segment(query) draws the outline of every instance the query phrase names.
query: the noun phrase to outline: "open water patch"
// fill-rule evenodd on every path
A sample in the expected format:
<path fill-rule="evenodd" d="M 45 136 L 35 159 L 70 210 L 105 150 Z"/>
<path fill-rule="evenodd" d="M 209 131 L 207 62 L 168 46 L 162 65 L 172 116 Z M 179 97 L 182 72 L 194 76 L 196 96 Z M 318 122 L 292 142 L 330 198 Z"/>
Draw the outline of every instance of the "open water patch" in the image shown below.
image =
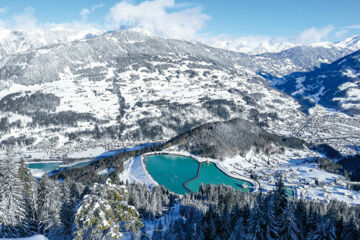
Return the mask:
<path fill-rule="evenodd" d="M 251 191 L 255 188 L 252 183 L 247 181 L 229 176 L 221 170 L 213 163 L 206 163 L 204 162 L 200 163 L 192 157 L 169 154 L 156 154 L 145 156 L 145 164 L 149 173 L 155 181 L 169 189 L 170 191 L 181 194 L 198 191 L 201 184 L 210 184 L 219 185 L 223 184 L 231 186 L 240 191 Z"/>

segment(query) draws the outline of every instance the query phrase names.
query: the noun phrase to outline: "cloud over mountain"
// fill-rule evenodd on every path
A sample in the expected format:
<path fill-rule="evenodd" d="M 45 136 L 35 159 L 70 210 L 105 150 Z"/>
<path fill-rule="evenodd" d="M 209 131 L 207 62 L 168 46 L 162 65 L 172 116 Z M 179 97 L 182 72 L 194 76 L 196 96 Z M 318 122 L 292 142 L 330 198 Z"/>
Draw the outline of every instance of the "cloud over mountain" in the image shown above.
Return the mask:
<path fill-rule="evenodd" d="M 152 1 L 146 1 L 139 4 L 135 4 L 129 1 L 122 1 L 113 6 L 106 17 L 107 21 L 106 27 L 110 29 L 118 29 L 122 26 L 140 27 L 151 32 L 165 37 L 187 39 L 189 38 L 194 39 L 200 30 L 202 30 L 205 24 L 206 20 L 211 19 L 207 14 L 203 13 L 201 7 L 183 6 L 176 4 L 174 0 L 156 0 Z"/>

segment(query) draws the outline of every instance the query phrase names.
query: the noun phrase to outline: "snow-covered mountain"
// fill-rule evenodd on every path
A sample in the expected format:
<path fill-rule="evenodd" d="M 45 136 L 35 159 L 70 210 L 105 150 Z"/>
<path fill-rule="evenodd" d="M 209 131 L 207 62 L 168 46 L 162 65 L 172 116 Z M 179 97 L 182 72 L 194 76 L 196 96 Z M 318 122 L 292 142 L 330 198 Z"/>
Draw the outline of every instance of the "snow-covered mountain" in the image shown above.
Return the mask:
<path fill-rule="evenodd" d="M 356 36 L 350 37 L 345 39 L 345 40 L 337 42 L 333 44 L 336 47 L 345 49 L 349 49 L 353 51 L 356 51 L 360 49 L 360 36 L 358 35 Z"/>
<path fill-rule="evenodd" d="M 331 49 L 335 49 L 339 51 L 345 51 L 349 53 L 360 49 L 360 36 L 356 36 L 350 37 L 338 42 L 316 42 L 308 44 L 303 44 L 287 40 L 276 39 L 267 37 L 262 37 L 246 37 L 234 39 L 212 39 L 205 41 L 209 45 L 220 48 L 238 52 L 245 53 L 251 55 L 257 55 L 267 53 L 278 53 L 289 49 L 295 47 L 315 47 L 313 48 L 321 47 Z"/>
<path fill-rule="evenodd" d="M 121 144 L 129 146 L 135 143 L 169 139 L 185 131 L 208 122 L 236 118 L 248 119 L 263 126 L 267 131 L 285 135 L 290 135 L 306 121 L 306 115 L 300 111 L 301 106 L 291 97 L 271 87 L 262 76 L 282 76 L 298 71 L 309 71 L 320 65 L 320 59 L 335 60 L 345 52 L 321 47 L 295 47 L 279 53 L 270 53 L 253 56 L 207 46 L 203 44 L 162 38 L 136 31 L 128 31 L 108 33 L 89 39 L 56 44 L 4 56 L 0 61 L 0 142 L 2 147 L 17 145 L 31 149 L 53 149 L 55 155 L 64 155 L 76 146 L 89 147 L 100 145 L 109 147 Z"/>
<path fill-rule="evenodd" d="M 53 28 L 45 29 L 40 29 L 40 28 L 29 31 L 22 31 L 12 30 L 4 28 L 0 28 L 0 58 L 10 54 L 18 53 L 23 52 L 50 45 L 64 43 L 68 43 L 75 40 L 79 40 L 88 38 L 102 33 L 102 31 L 94 28 L 84 29 L 82 30 L 58 26 Z"/>
<path fill-rule="evenodd" d="M 273 76 L 281 77 L 295 72 L 306 72 L 311 71 L 325 63 L 330 63 L 354 51 L 347 49 L 327 48 L 323 47 L 297 46 L 278 53 L 266 53 L 264 54 L 251 56 L 252 62 L 255 63 L 256 69 L 257 72 L 264 76 L 270 74 Z"/>
<path fill-rule="evenodd" d="M 340 59 L 330 64 L 325 64 L 320 68 L 314 71 L 305 73 L 298 73 L 292 74 L 277 82 L 275 82 L 275 86 L 305 103 L 308 107 L 315 104 L 319 104 L 327 108 L 343 111 L 349 114 L 360 114 L 360 51 L 357 51 Z"/>
<path fill-rule="evenodd" d="M 55 45 L 4 57 L 0 62 L 0 92 L 1 146 L 16 144 L 36 148 L 64 147 L 86 142 L 99 143 L 99 137 L 114 144 L 114 138 L 123 143 L 167 139 L 191 128 L 207 122 L 241 117 L 255 121 L 267 128 L 288 134 L 292 123 L 288 122 L 291 116 L 296 119 L 305 116 L 298 110 L 299 106 L 295 100 L 272 88 L 256 72 L 257 66 L 250 57 L 244 54 L 214 48 L 201 44 L 195 44 L 184 41 L 164 39 L 132 31 L 124 31 L 104 35 L 88 40 Z"/>
<path fill-rule="evenodd" d="M 292 43 L 287 41 L 277 40 L 271 38 L 265 37 L 243 37 L 245 38 L 229 39 L 218 39 L 220 38 L 206 40 L 205 43 L 215 47 L 233 51 L 244 53 L 251 55 L 256 55 L 266 53 L 274 53 L 283 51 L 293 47 L 298 46 L 298 44 Z"/>

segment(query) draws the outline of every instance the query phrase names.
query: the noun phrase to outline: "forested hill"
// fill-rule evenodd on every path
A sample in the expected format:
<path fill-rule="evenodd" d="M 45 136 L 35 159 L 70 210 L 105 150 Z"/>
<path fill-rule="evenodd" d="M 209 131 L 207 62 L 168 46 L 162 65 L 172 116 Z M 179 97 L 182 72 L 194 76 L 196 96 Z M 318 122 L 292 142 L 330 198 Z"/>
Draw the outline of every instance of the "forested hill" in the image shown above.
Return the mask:
<path fill-rule="evenodd" d="M 187 151 L 195 154 L 196 155 L 218 159 L 240 155 L 244 156 L 252 147 L 257 152 L 266 152 L 266 150 L 274 147 L 278 149 L 278 150 L 285 147 L 299 149 L 303 149 L 305 142 L 297 138 L 282 136 L 277 134 L 269 133 L 260 126 L 265 123 L 252 122 L 239 118 L 238 118 L 227 121 L 223 121 L 208 123 L 188 131 L 170 140 L 169 143 L 179 143 L 179 146 Z M 276 118 L 276 115 L 268 115 L 271 117 Z"/>

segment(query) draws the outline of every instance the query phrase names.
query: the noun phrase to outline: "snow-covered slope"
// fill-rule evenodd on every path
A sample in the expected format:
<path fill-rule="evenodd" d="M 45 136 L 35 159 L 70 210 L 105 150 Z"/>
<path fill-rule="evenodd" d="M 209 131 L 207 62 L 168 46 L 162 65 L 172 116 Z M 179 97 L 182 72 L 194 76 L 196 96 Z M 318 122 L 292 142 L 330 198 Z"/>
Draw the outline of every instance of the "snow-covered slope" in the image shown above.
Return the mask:
<path fill-rule="evenodd" d="M 324 65 L 320 68 L 308 73 L 297 73 L 286 77 L 281 81 L 274 84 L 280 89 L 288 93 L 307 104 L 308 107 L 314 104 L 319 104 L 325 107 L 340 111 L 343 111 L 349 114 L 360 114 L 360 51 L 357 51 L 328 65 Z"/>
<path fill-rule="evenodd" d="M 64 43 L 68 43 L 75 40 L 79 40 L 88 38 L 102 33 L 102 31 L 94 28 L 87 29 L 82 30 L 69 28 L 59 26 L 47 29 L 36 29 L 29 31 L 21 31 L 11 30 L 4 28 L 0 28 L 0 58 L 10 54 L 13 54 L 27 51 L 50 45 Z"/>
<path fill-rule="evenodd" d="M 351 51 L 355 51 L 360 50 L 360 36 L 358 35 L 356 36 L 350 37 L 345 39 L 345 40 L 337 42 L 333 44 L 336 47 L 346 49 L 350 49 Z"/>

